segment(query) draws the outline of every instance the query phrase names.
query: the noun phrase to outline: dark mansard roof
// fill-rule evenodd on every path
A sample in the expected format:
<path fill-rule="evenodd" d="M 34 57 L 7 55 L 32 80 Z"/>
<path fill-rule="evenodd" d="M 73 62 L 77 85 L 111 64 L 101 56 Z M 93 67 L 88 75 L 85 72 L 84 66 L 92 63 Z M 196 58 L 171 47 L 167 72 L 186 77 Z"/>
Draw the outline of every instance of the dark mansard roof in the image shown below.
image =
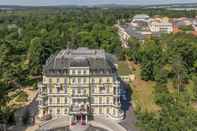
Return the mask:
<path fill-rule="evenodd" d="M 86 67 L 91 69 L 92 73 L 104 72 L 108 72 L 109 73 L 115 71 L 115 67 L 114 65 L 116 62 L 117 61 L 115 57 L 112 55 L 104 52 L 104 50 L 99 50 L 84 48 L 79 48 L 74 50 L 72 49 L 68 49 L 62 50 L 48 58 L 48 59 L 43 67 L 43 73 L 46 75 L 64 75 L 67 71 L 69 68 L 74 67 L 76 68 L 81 67 Z"/>

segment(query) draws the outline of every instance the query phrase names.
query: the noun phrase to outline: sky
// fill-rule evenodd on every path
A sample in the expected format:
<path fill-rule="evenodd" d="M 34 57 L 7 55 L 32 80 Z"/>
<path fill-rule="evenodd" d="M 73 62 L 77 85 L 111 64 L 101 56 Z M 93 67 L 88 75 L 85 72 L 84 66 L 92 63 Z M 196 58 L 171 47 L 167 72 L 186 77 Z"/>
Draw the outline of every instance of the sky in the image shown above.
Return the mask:
<path fill-rule="evenodd" d="M 106 4 L 118 4 L 135 5 L 140 5 L 157 4 L 163 4 L 180 3 L 197 3 L 197 0 L 0 0 L 0 5 L 22 5 L 37 6 L 41 6 L 58 5 L 89 5 Z"/>

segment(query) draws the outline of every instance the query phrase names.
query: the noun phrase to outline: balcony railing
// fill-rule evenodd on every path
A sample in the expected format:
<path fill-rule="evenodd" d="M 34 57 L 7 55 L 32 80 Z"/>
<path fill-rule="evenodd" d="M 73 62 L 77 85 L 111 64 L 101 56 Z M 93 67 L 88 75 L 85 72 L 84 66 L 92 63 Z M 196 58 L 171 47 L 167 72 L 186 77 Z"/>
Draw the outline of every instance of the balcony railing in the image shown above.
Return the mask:
<path fill-rule="evenodd" d="M 71 94 L 72 98 L 88 98 L 88 95 L 86 94 L 72 94 L 72 96 Z"/>
<path fill-rule="evenodd" d="M 70 83 L 71 87 L 75 88 L 76 86 L 76 88 L 83 87 L 89 87 L 89 83 L 71 83 L 71 85 Z"/>
<path fill-rule="evenodd" d="M 83 106 L 79 106 L 75 105 L 77 106 L 71 106 L 70 109 L 70 113 L 87 113 L 88 107 L 86 106 L 87 107 Z"/>
<path fill-rule="evenodd" d="M 48 106 L 50 106 L 57 107 L 55 106 L 63 107 L 68 106 L 68 103 L 48 103 Z"/>

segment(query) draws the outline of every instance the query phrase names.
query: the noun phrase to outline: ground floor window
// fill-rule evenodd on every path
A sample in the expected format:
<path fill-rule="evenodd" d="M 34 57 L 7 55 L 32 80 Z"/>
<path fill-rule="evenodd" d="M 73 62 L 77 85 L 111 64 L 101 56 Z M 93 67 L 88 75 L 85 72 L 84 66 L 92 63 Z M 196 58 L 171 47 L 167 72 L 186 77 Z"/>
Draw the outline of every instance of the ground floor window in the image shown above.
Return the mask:
<path fill-rule="evenodd" d="M 102 108 L 100 106 L 99 111 L 99 113 L 102 114 Z"/>
<path fill-rule="evenodd" d="M 57 114 L 60 114 L 60 109 L 57 109 Z"/>
<path fill-rule="evenodd" d="M 67 108 L 65 108 L 65 112 L 63 113 L 67 114 Z"/>
<path fill-rule="evenodd" d="M 109 112 L 109 108 L 107 108 L 107 112 L 109 115 L 110 110 Z"/>
<path fill-rule="evenodd" d="M 50 109 L 49 112 L 49 114 L 52 114 L 52 109 Z"/>

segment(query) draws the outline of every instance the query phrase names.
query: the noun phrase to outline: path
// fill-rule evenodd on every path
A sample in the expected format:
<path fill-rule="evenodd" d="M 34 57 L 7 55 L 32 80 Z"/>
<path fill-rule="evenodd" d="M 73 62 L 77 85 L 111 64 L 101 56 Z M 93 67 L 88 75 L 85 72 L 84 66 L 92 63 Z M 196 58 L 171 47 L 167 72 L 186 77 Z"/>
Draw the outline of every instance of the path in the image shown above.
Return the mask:
<path fill-rule="evenodd" d="M 139 129 L 135 126 L 137 125 L 135 125 L 137 120 L 136 119 L 135 114 L 134 114 L 132 106 L 131 105 L 129 109 L 126 113 L 126 117 L 121 123 L 120 121 L 120 125 L 121 125 L 128 131 L 139 131 Z"/>
<path fill-rule="evenodd" d="M 56 128 L 68 126 L 69 125 L 69 121 L 68 117 L 60 117 L 62 118 L 58 118 L 56 119 L 50 120 L 42 124 L 40 128 L 41 131 L 43 130 L 47 130 Z"/>
<path fill-rule="evenodd" d="M 110 119 L 105 118 L 103 117 L 99 117 L 95 116 L 94 119 L 94 121 L 90 121 L 89 123 L 94 126 L 98 126 L 99 128 L 99 126 L 109 130 L 110 131 L 126 131 L 126 129 L 124 128 L 119 124 L 117 122 Z"/>

